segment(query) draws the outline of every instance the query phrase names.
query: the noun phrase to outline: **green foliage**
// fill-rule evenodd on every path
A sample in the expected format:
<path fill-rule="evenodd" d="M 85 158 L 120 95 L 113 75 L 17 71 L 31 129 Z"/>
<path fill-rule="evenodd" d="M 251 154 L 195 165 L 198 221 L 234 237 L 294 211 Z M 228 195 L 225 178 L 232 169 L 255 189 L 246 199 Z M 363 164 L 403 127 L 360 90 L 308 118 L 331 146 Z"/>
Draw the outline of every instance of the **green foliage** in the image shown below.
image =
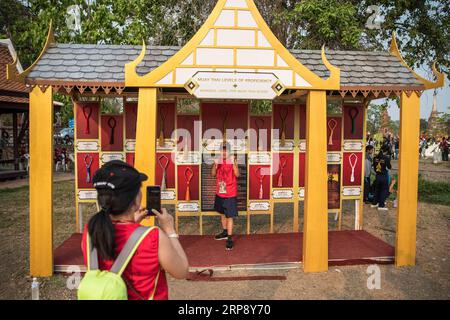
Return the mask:
<path fill-rule="evenodd" d="M 450 192 L 449 194 L 450 186 L 450 182 L 435 182 L 429 181 L 419 178 L 419 183 L 418 187 L 419 191 L 419 201 L 436 204 L 440 204 L 450 206 Z"/>
<path fill-rule="evenodd" d="M 357 7 L 349 1 L 329 0 L 305 0 L 297 4 L 294 9 L 288 16 L 295 24 L 299 30 L 293 44 L 295 48 L 314 49 L 319 49 L 324 43 L 327 47 L 337 49 L 354 49 L 359 47 L 359 42 L 362 32 L 361 23 L 357 16 Z"/>
<path fill-rule="evenodd" d="M 263 115 L 270 114 L 272 111 L 272 101 L 266 100 L 252 100 L 251 102 L 250 109 L 250 113 L 253 115 Z"/>
<path fill-rule="evenodd" d="M 388 102 L 383 103 L 385 104 L 377 104 L 371 103 L 368 108 L 367 115 L 367 132 L 371 132 L 369 133 L 374 134 L 376 133 L 380 130 L 382 117 L 382 113 L 387 107 L 388 109 Z"/>
<path fill-rule="evenodd" d="M 200 114 L 200 101 L 196 99 L 178 99 L 177 102 L 177 113 L 180 114 Z"/>
<path fill-rule="evenodd" d="M 73 111 L 73 104 L 71 98 L 68 96 L 63 95 L 59 94 L 55 94 L 54 99 L 56 101 L 63 103 L 63 105 L 60 109 L 59 112 L 61 117 L 62 125 L 64 126 L 68 126 L 68 123 L 69 119 L 73 119 L 74 116 Z"/>
<path fill-rule="evenodd" d="M 359 15 L 364 14 L 365 10 L 371 5 L 377 5 L 380 9 L 380 14 L 383 18 L 379 29 L 371 30 L 365 30 L 365 40 L 370 47 L 385 50 L 387 41 L 395 30 L 399 39 L 399 46 L 405 59 L 409 65 L 417 67 L 424 65 L 430 66 L 433 61 L 437 61 L 440 68 L 448 74 L 450 63 L 450 2 L 445 0 L 366 0 L 358 3 Z"/>
<path fill-rule="evenodd" d="M 425 119 L 420 119 L 420 132 L 423 133 L 427 131 L 428 123 L 429 122 Z"/>
<path fill-rule="evenodd" d="M 439 129 L 440 128 L 442 128 L 443 129 L 438 132 L 434 133 L 435 137 L 437 135 L 445 135 L 449 136 L 450 134 L 450 112 L 442 112 L 444 113 L 440 113 L 437 119 Z M 449 106 L 448 111 L 450 111 L 450 107 Z"/>

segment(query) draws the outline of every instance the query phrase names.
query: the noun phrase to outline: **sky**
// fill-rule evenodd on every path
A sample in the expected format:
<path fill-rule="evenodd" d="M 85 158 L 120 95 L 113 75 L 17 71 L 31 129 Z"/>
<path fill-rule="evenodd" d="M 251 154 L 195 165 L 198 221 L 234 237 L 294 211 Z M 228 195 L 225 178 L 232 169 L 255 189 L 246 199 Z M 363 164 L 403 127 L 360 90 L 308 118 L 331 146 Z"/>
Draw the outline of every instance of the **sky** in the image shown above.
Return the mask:
<path fill-rule="evenodd" d="M 437 104 L 438 112 L 443 112 L 450 113 L 450 89 L 448 81 L 446 77 L 445 87 L 438 90 L 437 95 Z M 428 120 L 432 110 L 433 100 L 433 96 L 434 90 L 426 90 L 421 97 L 421 119 L 425 119 Z M 389 114 L 392 120 L 399 120 L 399 109 L 395 102 L 391 102 L 389 110 Z M 421 68 L 415 71 L 425 78 L 429 79 L 429 73 L 425 72 L 425 68 Z M 385 100 L 381 99 L 376 101 L 378 105 L 379 103 Z"/>

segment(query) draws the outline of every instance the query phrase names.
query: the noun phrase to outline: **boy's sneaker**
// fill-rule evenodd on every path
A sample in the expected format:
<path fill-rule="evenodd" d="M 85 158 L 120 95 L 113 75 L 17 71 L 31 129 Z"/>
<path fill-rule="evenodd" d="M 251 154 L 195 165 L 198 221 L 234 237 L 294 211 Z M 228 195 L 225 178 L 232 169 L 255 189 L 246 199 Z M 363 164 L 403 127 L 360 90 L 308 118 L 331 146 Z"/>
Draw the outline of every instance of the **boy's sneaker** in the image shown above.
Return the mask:
<path fill-rule="evenodd" d="M 226 245 L 226 250 L 230 251 L 231 250 L 233 249 L 234 244 L 231 236 L 227 238 Z"/>
<path fill-rule="evenodd" d="M 386 207 L 378 207 L 378 211 L 388 211 L 388 208 Z"/>
<path fill-rule="evenodd" d="M 215 240 L 224 240 L 228 238 L 228 235 L 227 230 L 223 230 L 221 233 L 215 236 Z"/>
<path fill-rule="evenodd" d="M 374 208 L 378 208 L 378 204 L 373 204 L 369 207 Z"/>

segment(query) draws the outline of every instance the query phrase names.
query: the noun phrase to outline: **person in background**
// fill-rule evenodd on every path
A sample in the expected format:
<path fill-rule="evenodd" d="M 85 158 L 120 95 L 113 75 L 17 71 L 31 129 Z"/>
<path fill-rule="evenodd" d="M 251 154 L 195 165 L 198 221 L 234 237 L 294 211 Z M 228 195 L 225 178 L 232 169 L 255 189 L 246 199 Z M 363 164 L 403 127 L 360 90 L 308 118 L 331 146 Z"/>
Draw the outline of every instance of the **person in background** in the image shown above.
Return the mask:
<path fill-rule="evenodd" d="M 110 270 L 115 260 L 125 245 L 128 239 L 139 226 L 141 221 L 148 216 L 147 210 L 141 207 L 142 194 L 141 189 L 142 182 L 147 180 L 147 176 L 139 172 L 131 166 L 121 161 L 115 160 L 107 163 L 94 174 L 93 181 L 97 194 L 97 199 L 101 210 L 92 216 L 85 228 L 82 239 L 82 248 L 85 264 L 88 256 L 87 243 L 88 235 L 92 246 L 97 249 L 99 266 L 99 270 Z M 188 260 L 175 232 L 173 217 L 163 208 L 160 213 L 153 210 L 160 227 L 151 230 L 140 243 L 122 275 L 127 287 L 128 300 L 168 300 L 168 286 L 165 273 L 166 271 L 176 279 L 185 279 L 188 275 Z"/>
<path fill-rule="evenodd" d="M 423 160 L 425 157 L 425 153 L 427 146 L 427 141 L 425 137 L 423 137 L 421 138 L 420 147 L 420 156 Z"/>
<path fill-rule="evenodd" d="M 390 175 L 389 188 L 389 195 L 394 195 L 393 206 L 395 208 L 397 208 L 398 204 L 397 191 L 397 176 L 395 175 Z"/>
<path fill-rule="evenodd" d="M 395 159 L 398 160 L 399 158 L 399 142 L 400 140 L 398 134 L 395 138 L 394 142 L 395 154 Z"/>
<path fill-rule="evenodd" d="M 364 177 L 364 202 L 369 205 L 369 195 L 371 183 L 371 173 L 372 163 L 373 159 L 374 147 L 370 145 L 369 144 L 366 148 L 365 166 Z"/>
<path fill-rule="evenodd" d="M 449 144 L 445 136 L 443 136 L 439 146 L 442 154 L 442 161 L 448 161 L 449 148 Z"/>
<path fill-rule="evenodd" d="M 389 155 L 388 154 L 390 150 L 383 146 L 378 155 L 374 158 L 373 162 L 373 166 L 376 176 L 374 187 L 374 199 L 371 206 L 373 208 L 378 208 L 379 211 L 385 211 L 389 210 L 386 207 L 385 202 L 389 194 L 389 175 L 388 170 L 392 168 Z"/>
<path fill-rule="evenodd" d="M 221 214 L 221 220 L 223 231 L 219 234 L 215 236 L 215 240 L 226 240 L 226 250 L 232 250 L 234 245 L 232 237 L 233 235 L 234 218 L 238 216 L 237 201 L 237 179 L 240 175 L 237 160 L 234 156 L 229 153 L 230 146 L 227 142 L 222 145 L 222 151 L 219 159 L 215 160 L 212 168 L 211 175 L 216 178 L 216 193 L 214 207 L 215 211 Z"/>

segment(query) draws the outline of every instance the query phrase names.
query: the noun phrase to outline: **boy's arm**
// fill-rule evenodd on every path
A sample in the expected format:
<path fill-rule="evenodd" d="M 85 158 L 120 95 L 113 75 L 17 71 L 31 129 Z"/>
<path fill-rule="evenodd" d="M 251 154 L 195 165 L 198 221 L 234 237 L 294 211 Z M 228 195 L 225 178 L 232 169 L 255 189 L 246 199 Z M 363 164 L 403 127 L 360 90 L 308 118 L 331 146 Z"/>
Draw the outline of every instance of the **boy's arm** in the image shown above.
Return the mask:
<path fill-rule="evenodd" d="M 237 159 L 235 157 L 233 165 L 234 173 L 237 178 L 240 176 L 239 168 L 237 163 Z"/>
<path fill-rule="evenodd" d="M 237 164 L 236 162 L 233 166 L 235 176 L 238 178 L 240 175 L 239 169 Z"/>
<path fill-rule="evenodd" d="M 212 177 L 216 177 L 217 171 L 217 164 L 215 161 L 212 167 L 211 172 Z"/>

